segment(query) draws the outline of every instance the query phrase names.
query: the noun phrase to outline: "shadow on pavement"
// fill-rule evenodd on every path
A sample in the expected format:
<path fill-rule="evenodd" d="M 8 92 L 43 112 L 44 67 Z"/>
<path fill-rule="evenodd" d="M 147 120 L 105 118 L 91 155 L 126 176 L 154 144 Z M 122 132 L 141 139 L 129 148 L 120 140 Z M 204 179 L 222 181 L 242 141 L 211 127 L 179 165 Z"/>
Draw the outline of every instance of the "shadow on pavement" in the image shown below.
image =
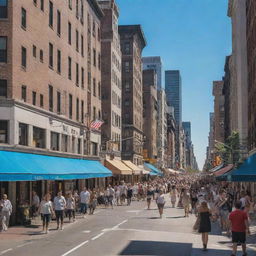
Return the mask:
<path fill-rule="evenodd" d="M 184 216 L 174 216 L 170 217 L 165 217 L 169 219 L 175 219 L 182 218 L 186 219 L 185 218 Z"/>
<path fill-rule="evenodd" d="M 145 255 L 166 256 L 189 256 L 191 255 L 192 245 L 191 243 L 178 243 L 170 242 L 148 241 L 131 241 L 128 245 L 123 251 L 118 254 L 121 255 Z M 215 254 L 218 255 L 222 255 L 220 254 Z"/>

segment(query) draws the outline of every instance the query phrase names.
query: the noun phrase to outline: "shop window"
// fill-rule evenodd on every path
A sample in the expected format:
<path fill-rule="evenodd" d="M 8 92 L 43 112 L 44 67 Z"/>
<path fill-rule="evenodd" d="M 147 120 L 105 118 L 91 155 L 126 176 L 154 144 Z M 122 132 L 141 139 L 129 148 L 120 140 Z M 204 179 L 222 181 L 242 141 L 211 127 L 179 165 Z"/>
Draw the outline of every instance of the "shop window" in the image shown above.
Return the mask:
<path fill-rule="evenodd" d="M 5 63 L 7 63 L 7 37 L 1 36 L 0 37 L 0 62 Z"/>
<path fill-rule="evenodd" d="M 7 98 L 7 80 L 1 79 L 0 80 L 0 98 Z"/>
<path fill-rule="evenodd" d="M 98 144 L 93 142 L 91 142 L 92 150 L 92 155 L 97 156 L 98 154 Z"/>
<path fill-rule="evenodd" d="M 51 150 L 58 151 L 59 151 L 59 133 L 53 132 L 51 132 Z"/>
<path fill-rule="evenodd" d="M 68 152 L 68 135 L 63 134 L 62 137 L 62 142 L 61 140 L 62 145 L 62 149 L 61 147 L 62 152 Z"/>
<path fill-rule="evenodd" d="M 8 143 L 8 121 L 6 120 L 0 120 L 0 143 Z"/>
<path fill-rule="evenodd" d="M 19 145 L 28 146 L 28 125 L 23 123 L 19 123 Z"/>
<path fill-rule="evenodd" d="M 4 19 L 8 17 L 8 8 L 7 10 L 8 6 L 8 0 L 1 0 L 0 3 L 0 19 Z"/>
<path fill-rule="evenodd" d="M 33 146 L 37 148 L 45 148 L 46 146 L 46 142 L 45 144 L 46 138 L 46 133 L 45 129 L 42 129 L 37 127 L 33 127 Z"/>

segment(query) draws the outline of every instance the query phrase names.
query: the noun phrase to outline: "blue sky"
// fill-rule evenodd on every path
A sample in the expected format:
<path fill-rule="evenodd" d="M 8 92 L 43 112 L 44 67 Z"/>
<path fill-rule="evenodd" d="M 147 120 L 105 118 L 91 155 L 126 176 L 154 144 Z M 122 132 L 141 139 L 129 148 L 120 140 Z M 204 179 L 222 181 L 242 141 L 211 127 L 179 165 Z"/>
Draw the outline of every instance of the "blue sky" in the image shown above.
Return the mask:
<path fill-rule="evenodd" d="M 209 112 L 213 111 L 212 81 L 221 79 L 224 73 L 224 68 L 225 56 L 230 55 L 231 51 L 231 26 L 230 19 L 227 15 L 228 0 L 117 0 L 120 11 L 119 24 L 141 24 L 143 28 L 147 42 L 147 45 L 143 52 L 143 56 L 161 56 L 163 62 L 164 70 L 171 69 L 179 69 L 181 73 L 183 85 L 182 91 L 183 103 L 183 121 L 191 121 L 192 125 L 192 138 L 195 148 L 195 152 L 200 168 L 204 165 L 209 129 Z"/>

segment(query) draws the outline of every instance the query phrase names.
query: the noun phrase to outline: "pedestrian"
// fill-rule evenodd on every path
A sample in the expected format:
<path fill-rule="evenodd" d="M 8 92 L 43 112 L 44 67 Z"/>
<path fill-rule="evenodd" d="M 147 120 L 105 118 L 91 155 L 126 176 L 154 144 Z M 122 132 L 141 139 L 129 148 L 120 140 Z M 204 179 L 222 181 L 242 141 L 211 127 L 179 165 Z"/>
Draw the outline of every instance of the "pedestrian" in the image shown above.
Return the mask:
<path fill-rule="evenodd" d="M 6 231 L 8 230 L 10 217 L 12 213 L 12 205 L 10 201 L 8 198 L 7 194 L 3 194 L 3 197 L 1 201 L 0 202 L 1 220 L 1 229 L 2 231 Z"/>
<path fill-rule="evenodd" d="M 66 203 L 66 207 L 67 213 L 69 220 L 69 222 L 71 222 L 71 218 L 73 218 L 73 223 L 75 220 L 75 208 L 76 204 L 75 199 L 70 191 L 67 196 Z"/>
<path fill-rule="evenodd" d="M 235 204 L 235 210 L 230 213 L 229 218 L 232 234 L 233 251 L 231 256 L 236 256 L 237 250 L 237 245 L 240 244 L 242 245 L 243 255 L 243 256 L 247 256 L 246 247 L 246 233 L 250 234 L 248 219 L 248 215 L 245 211 L 241 210 L 242 206 L 242 202 L 238 200 Z"/>
<path fill-rule="evenodd" d="M 147 190 L 146 194 L 147 192 L 147 202 L 148 210 L 150 210 L 151 202 L 153 198 L 154 194 L 154 192 L 151 186 L 148 185 Z"/>
<path fill-rule="evenodd" d="M 130 206 L 131 204 L 131 202 L 133 194 L 133 190 L 131 186 L 132 185 L 129 185 L 127 191 L 127 206 Z"/>
<path fill-rule="evenodd" d="M 190 195 L 187 190 L 188 189 L 184 189 L 182 195 L 182 204 L 184 208 L 185 217 L 189 217 L 189 213 L 190 201 Z"/>
<path fill-rule="evenodd" d="M 177 191 L 175 186 L 174 185 L 171 187 L 170 194 L 171 202 L 173 209 L 175 207 L 177 196 Z"/>
<path fill-rule="evenodd" d="M 62 191 L 59 191 L 54 199 L 54 207 L 55 213 L 57 224 L 57 231 L 60 227 L 60 230 L 63 230 L 64 212 L 64 211 L 66 208 L 66 201 L 64 197 L 63 195 L 62 197 Z"/>
<path fill-rule="evenodd" d="M 208 207 L 207 202 L 203 201 L 200 206 L 198 210 L 199 226 L 199 230 L 197 231 L 202 234 L 203 250 L 205 251 L 207 250 L 208 238 L 208 233 L 211 232 L 211 222 L 210 217 L 211 219 L 211 213 Z"/>
<path fill-rule="evenodd" d="M 122 206 L 124 202 L 125 204 L 125 200 L 127 196 L 127 187 L 124 182 L 122 182 L 120 188 L 120 196 L 121 204 Z"/>
<path fill-rule="evenodd" d="M 39 207 L 39 211 L 42 217 L 43 224 L 43 228 L 42 232 L 48 233 L 49 231 L 49 224 L 52 216 L 54 216 L 54 212 L 52 203 L 50 199 L 52 198 L 48 192 L 43 198 L 43 200 L 41 202 Z"/>
<path fill-rule="evenodd" d="M 165 204 L 165 198 L 162 190 L 159 190 L 158 196 L 156 200 L 156 201 L 158 208 L 160 216 L 160 218 L 162 218 L 164 206 Z"/>
<path fill-rule="evenodd" d="M 113 210 L 113 204 L 115 193 L 115 192 L 114 188 L 110 185 L 108 187 L 108 205 L 112 205 L 111 206 Z"/>
<path fill-rule="evenodd" d="M 81 209 L 80 209 L 82 214 L 84 215 L 84 219 L 87 213 L 87 210 L 90 199 L 90 193 L 87 189 L 86 186 L 83 191 L 80 194 L 80 205 Z"/>
<path fill-rule="evenodd" d="M 37 215 L 40 204 L 40 200 L 39 197 L 35 191 L 33 191 L 32 194 L 32 206 L 31 208 L 32 218 L 36 217 Z"/>
<path fill-rule="evenodd" d="M 92 215 L 93 215 L 97 205 L 97 194 L 95 190 L 93 188 L 93 190 L 90 195 L 89 206 L 89 214 Z"/>

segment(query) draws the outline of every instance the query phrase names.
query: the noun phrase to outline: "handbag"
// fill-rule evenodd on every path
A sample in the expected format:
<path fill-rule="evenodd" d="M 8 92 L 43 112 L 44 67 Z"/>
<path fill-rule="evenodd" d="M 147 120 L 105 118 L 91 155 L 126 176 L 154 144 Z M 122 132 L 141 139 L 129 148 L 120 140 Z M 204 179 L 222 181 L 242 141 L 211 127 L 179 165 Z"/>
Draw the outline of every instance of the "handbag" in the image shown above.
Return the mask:
<path fill-rule="evenodd" d="M 194 231 L 198 231 L 200 224 L 200 215 L 198 215 L 198 216 L 194 225 L 193 224 L 193 229 Z"/>

